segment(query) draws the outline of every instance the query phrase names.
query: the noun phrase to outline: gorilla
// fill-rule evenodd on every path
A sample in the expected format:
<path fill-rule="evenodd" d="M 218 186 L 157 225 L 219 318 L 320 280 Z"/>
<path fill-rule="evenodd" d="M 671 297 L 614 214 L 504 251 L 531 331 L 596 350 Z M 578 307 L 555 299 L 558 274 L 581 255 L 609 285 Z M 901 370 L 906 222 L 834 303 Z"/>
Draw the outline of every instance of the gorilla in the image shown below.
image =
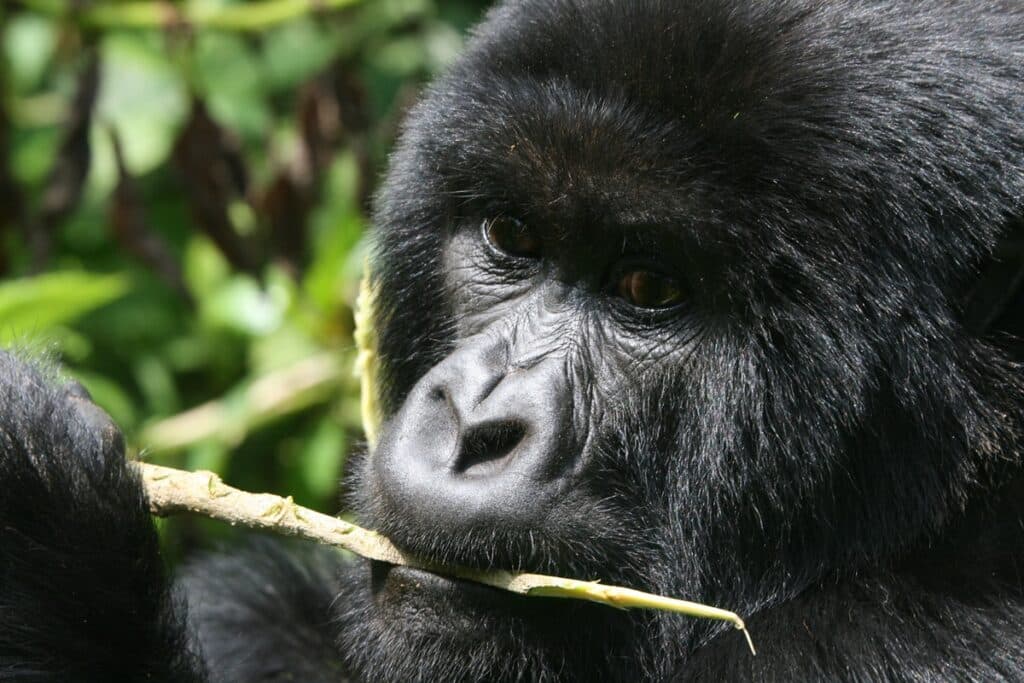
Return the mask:
<path fill-rule="evenodd" d="M 82 391 L 9 354 L 0 361 L 0 681 L 845 681 L 1024 680 L 1024 387 L 1012 338 L 1023 297 L 1010 288 L 997 326 L 967 324 L 971 296 L 1024 203 L 1024 4 L 1016 0 L 514 0 L 493 8 L 459 59 L 411 112 L 375 208 L 373 270 L 378 292 L 384 428 L 379 446 L 350 465 L 351 505 L 362 523 L 386 534 L 402 549 L 441 565 L 526 570 L 608 582 L 727 607 L 747 617 L 759 655 L 724 624 L 552 599 L 526 599 L 432 573 L 265 541 L 192 561 L 174 580 L 166 575 L 138 477 L 125 459 L 118 431 Z"/>

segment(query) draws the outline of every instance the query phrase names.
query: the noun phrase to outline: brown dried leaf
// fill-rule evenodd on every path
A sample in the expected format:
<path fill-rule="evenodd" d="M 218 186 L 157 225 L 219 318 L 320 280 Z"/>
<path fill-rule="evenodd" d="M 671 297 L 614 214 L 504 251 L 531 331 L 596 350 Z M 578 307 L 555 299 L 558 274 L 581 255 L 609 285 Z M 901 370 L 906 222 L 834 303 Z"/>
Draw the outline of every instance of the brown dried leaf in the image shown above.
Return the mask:
<path fill-rule="evenodd" d="M 301 188 L 290 173 L 281 170 L 260 194 L 257 202 L 260 214 L 269 226 L 270 242 L 270 250 L 276 260 L 294 276 L 299 274 L 305 258 L 307 243 L 307 224 L 310 207 L 310 199 L 306 188 Z"/>
<path fill-rule="evenodd" d="M 89 140 L 89 132 L 100 79 L 99 63 L 95 50 L 90 50 L 86 59 L 86 64 L 79 76 L 75 95 L 72 101 L 62 138 L 55 160 L 43 189 L 39 207 L 38 218 L 29 236 L 33 255 L 33 265 L 36 270 L 41 269 L 49 259 L 55 233 L 63 221 L 77 206 L 80 200 L 91 161 L 91 150 Z"/>
<path fill-rule="evenodd" d="M 186 190 L 190 207 L 197 225 L 210 237 L 230 263 L 238 269 L 257 274 L 259 262 L 253 243 L 239 235 L 229 216 L 229 208 L 232 202 L 245 196 L 248 182 L 244 163 L 237 145 L 228 134 L 212 119 L 204 103 L 197 98 L 193 100 L 192 111 L 188 122 L 176 142 L 173 151 L 173 161 Z"/>
<path fill-rule="evenodd" d="M 194 303 L 185 285 L 181 269 L 169 246 L 149 224 L 137 186 L 125 166 L 122 147 L 119 137 L 114 130 L 109 130 L 118 172 L 118 182 L 110 198 L 108 209 L 109 226 L 112 234 L 119 245 L 155 273 L 190 304 Z"/>

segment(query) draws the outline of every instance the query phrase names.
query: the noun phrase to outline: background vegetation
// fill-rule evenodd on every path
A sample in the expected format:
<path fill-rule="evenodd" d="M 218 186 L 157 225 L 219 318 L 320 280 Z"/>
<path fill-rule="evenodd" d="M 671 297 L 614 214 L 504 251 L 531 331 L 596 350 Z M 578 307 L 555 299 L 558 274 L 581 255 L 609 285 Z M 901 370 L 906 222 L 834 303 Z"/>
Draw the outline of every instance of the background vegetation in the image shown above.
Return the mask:
<path fill-rule="evenodd" d="M 357 387 L 351 375 L 352 315 L 369 205 L 401 119 L 424 81 L 442 69 L 460 50 L 464 33 L 489 3 L 478 0 L 291 0 L 160 2 L 25 0 L 0 5 L 0 344 L 56 356 L 123 428 L 130 446 L 151 461 L 186 468 L 211 468 L 239 487 L 292 494 L 299 503 L 330 512 L 337 509 L 338 483 L 347 452 L 359 447 Z M 178 519 L 164 528 L 166 540 L 177 551 L 229 532 L 218 524 Z"/>

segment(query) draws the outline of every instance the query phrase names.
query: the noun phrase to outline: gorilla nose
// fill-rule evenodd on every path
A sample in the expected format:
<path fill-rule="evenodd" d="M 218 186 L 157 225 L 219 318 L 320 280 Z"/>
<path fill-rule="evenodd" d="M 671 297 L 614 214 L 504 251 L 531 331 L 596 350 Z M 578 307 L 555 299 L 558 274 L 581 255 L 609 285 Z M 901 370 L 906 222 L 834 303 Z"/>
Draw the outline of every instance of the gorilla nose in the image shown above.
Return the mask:
<path fill-rule="evenodd" d="M 471 350 L 457 351 L 423 377 L 385 428 L 372 462 L 371 472 L 385 517 L 396 515 L 405 519 L 453 530 L 485 527 L 496 524 L 520 526 L 538 523 L 550 507 L 563 479 L 569 475 L 574 452 L 569 406 L 571 401 L 560 363 L 547 359 L 513 371 L 493 360 L 494 355 Z"/>
<path fill-rule="evenodd" d="M 499 472 L 508 465 L 515 452 L 523 443 L 528 430 L 527 425 L 519 420 L 512 419 L 472 426 L 463 431 L 457 457 L 454 463 L 454 471 L 467 476 L 489 476 Z"/>

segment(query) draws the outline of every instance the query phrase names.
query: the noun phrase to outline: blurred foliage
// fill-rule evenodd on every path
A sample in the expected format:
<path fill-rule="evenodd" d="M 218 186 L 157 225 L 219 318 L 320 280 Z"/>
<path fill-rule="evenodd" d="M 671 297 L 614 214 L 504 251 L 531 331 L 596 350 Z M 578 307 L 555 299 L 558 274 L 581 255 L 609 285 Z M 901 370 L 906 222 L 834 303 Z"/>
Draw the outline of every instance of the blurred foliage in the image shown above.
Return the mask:
<path fill-rule="evenodd" d="M 152 460 L 181 467 L 214 469 L 240 487 L 291 493 L 301 505 L 337 510 L 338 480 L 347 453 L 361 443 L 357 386 L 351 375 L 353 312 L 369 203 L 402 117 L 423 83 L 458 54 L 465 31 L 489 4 L 478 0 L 294 0 L 155 2 L 26 0 L 0 4 L 0 344 L 55 355 L 121 425 L 132 448 Z M 173 522 L 168 540 L 178 548 L 226 531 L 204 521 Z"/>

